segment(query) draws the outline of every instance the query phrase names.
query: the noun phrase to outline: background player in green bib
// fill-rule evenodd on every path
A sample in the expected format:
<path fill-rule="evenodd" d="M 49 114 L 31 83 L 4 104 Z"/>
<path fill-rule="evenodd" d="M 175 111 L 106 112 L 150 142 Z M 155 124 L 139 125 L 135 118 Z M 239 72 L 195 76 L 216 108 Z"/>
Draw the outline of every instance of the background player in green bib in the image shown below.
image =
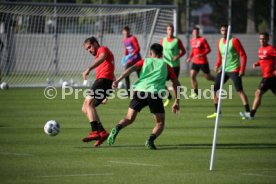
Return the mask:
<path fill-rule="evenodd" d="M 249 112 L 250 110 L 248 102 L 248 98 L 243 89 L 242 81 L 242 77 L 244 74 L 245 69 L 247 60 L 247 57 L 242 45 L 238 39 L 232 36 L 230 36 L 228 52 L 226 62 L 224 83 L 226 83 L 230 77 L 232 80 L 244 106 L 246 112 Z M 218 59 L 216 64 L 214 68 L 215 72 L 218 72 L 218 73 L 215 80 L 214 89 L 215 94 L 214 101 L 215 108 L 216 112 L 212 114 L 207 116 L 207 118 L 215 118 L 216 116 L 218 99 L 217 92 L 220 88 L 221 75 L 221 71 L 219 72 L 219 69 L 221 65 L 224 55 L 226 45 L 226 41 L 228 25 L 221 25 L 220 30 L 222 37 L 218 42 Z"/>
<path fill-rule="evenodd" d="M 163 53 L 164 61 L 168 63 L 173 69 L 178 79 L 179 76 L 180 70 L 180 59 L 184 54 L 185 56 L 186 51 L 183 45 L 181 40 L 178 38 L 174 37 L 174 26 L 171 24 L 169 24 L 166 29 L 167 33 L 167 35 L 165 38 L 161 39 L 160 43 L 163 47 Z M 171 100 L 171 96 L 169 92 L 169 91 L 167 91 L 168 95 L 168 99 L 165 100 L 164 105 L 165 106 L 167 106 L 169 103 L 170 98 Z"/>
<path fill-rule="evenodd" d="M 120 120 L 116 127 L 112 129 L 108 139 L 109 146 L 110 145 L 114 144 L 116 137 L 121 129 L 133 123 L 137 115 L 144 107 L 149 106 L 150 112 L 153 114 L 156 124 L 152 131 L 152 133 L 147 141 L 145 145 L 150 149 L 156 149 L 154 144 L 154 140 L 161 134 L 164 128 L 165 122 L 165 112 L 162 99 L 165 88 L 165 85 L 168 75 L 171 80 L 173 84 L 174 94 L 175 100 L 172 106 L 172 112 L 177 113 L 179 110 L 179 100 L 177 97 L 177 88 L 180 84 L 172 68 L 166 63 L 162 57 L 162 53 L 163 49 L 161 45 L 156 43 L 151 46 L 150 51 L 150 57 L 139 61 L 134 65 L 130 68 L 125 71 L 117 80 L 113 82 L 113 86 L 115 89 L 120 81 L 134 71 L 141 69 L 139 79 L 135 82 L 134 87 L 134 94 L 130 103 L 127 114 L 122 120 Z"/>

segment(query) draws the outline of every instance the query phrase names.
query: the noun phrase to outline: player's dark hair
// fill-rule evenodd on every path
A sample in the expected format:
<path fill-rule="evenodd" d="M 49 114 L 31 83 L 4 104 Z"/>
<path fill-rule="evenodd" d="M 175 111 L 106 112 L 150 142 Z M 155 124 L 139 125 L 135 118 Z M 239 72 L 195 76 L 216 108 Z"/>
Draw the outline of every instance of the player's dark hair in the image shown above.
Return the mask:
<path fill-rule="evenodd" d="M 122 29 L 128 32 L 130 32 L 130 28 L 127 26 L 126 26 Z"/>
<path fill-rule="evenodd" d="M 220 28 L 225 27 L 223 28 L 228 28 L 228 24 L 221 24 Z"/>
<path fill-rule="evenodd" d="M 259 35 L 264 35 L 267 39 L 268 41 L 269 39 L 269 34 L 266 32 L 260 32 Z"/>
<path fill-rule="evenodd" d="M 93 37 L 86 38 L 84 42 L 84 44 L 88 43 L 92 44 L 96 43 L 99 47 L 100 45 L 98 41 L 95 37 L 91 36 Z"/>
<path fill-rule="evenodd" d="M 174 31 L 174 25 L 173 24 L 169 24 L 165 27 L 168 28 L 169 27 L 173 29 Z"/>
<path fill-rule="evenodd" d="M 158 57 L 162 57 L 163 52 L 163 48 L 161 44 L 157 43 L 155 43 L 151 45 L 150 50 L 154 52 Z"/>
<path fill-rule="evenodd" d="M 199 30 L 199 27 L 195 26 L 195 28 L 194 26 L 192 30 L 197 30 L 199 33 L 200 28 Z"/>

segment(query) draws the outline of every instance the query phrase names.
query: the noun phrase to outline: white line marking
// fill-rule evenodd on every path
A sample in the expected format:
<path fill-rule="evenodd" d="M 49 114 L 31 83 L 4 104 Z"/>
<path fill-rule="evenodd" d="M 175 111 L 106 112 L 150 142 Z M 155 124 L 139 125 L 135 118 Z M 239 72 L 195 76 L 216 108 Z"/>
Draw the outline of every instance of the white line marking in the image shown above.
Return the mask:
<path fill-rule="evenodd" d="M 142 166 L 146 166 L 159 167 L 163 167 L 160 165 L 148 164 L 144 163 L 140 163 L 128 162 L 114 161 L 109 161 L 111 163 L 124 164 L 131 165 Z"/>
<path fill-rule="evenodd" d="M 48 178 L 63 177 L 80 177 L 95 176 L 104 176 L 113 175 L 113 173 L 90 173 L 90 174 L 88 173 L 86 174 L 80 174 L 64 175 L 56 175 L 42 176 L 38 176 L 36 177 L 43 178 Z"/>
<path fill-rule="evenodd" d="M 1 155 L 7 155 L 20 156 L 33 156 L 31 154 L 25 153 L 19 153 L 5 152 L 0 152 Z"/>
<path fill-rule="evenodd" d="M 242 172 L 247 171 L 276 171 L 276 169 L 272 168 L 264 168 L 260 169 L 243 169 L 239 171 L 244 171 Z"/>
<path fill-rule="evenodd" d="M 267 177 L 273 177 L 274 178 L 275 177 L 276 179 L 276 176 L 270 175 L 254 174 L 252 173 L 241 173 L 242 175 L 253 176 Z"/>

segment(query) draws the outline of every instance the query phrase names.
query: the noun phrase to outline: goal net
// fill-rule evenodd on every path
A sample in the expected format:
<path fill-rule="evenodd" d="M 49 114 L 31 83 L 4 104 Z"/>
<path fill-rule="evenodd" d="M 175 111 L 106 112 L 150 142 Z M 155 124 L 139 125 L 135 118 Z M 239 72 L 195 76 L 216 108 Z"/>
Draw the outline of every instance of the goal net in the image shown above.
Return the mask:
<path fill-rule="evenodd" d="M 142 56 L 146 55 L 151 44 L 159 41 L 165 34 L 165 28 L 168 23 L 176 23 L 176 14 L 177 7 L 173 6 L 144 6 L 96 5 L 75 5 L 69 4 L 65 5 L 43 4 L 30 4 L 4 3 L 0 5 L 0 72 L 1 81 L 6 82 L 13 87 L 35 87 L 51 85 L 58 86 L 64 81 L 68 81 L 73 85 L 78 86 L 82 84 L 81 73 L 88 67 L 93 58 L 83 49 L 83 41 L 88 37 L 93 35 L 97 37 L 101 45 L 108 46 L 115 56 L 115 74 L 118 75 L 123 71 L 123 67 L 120 62 L 124 52 L 123 43 L 123 38 L 121 31 L 124 26 L 129 26 L 132 34 L 136 35 L 140 45 Z"/>

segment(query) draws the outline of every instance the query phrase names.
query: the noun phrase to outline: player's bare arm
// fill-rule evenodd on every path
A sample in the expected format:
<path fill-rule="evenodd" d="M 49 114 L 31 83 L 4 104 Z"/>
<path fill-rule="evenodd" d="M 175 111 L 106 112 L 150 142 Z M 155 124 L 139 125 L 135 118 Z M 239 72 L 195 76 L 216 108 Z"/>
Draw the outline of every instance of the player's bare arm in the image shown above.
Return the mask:
<path fill-rule="evenodd" d="M 180 83 L 178 79 L 176 78 L 171 80 L 172 81 L 173 93 L 174 97 L 175 101 L 174 99 L 174 104 L 172 106 L 172 112 L 174 113 L 178 113 L 180 109 L 179 103 L 179 99 L 177 93 L 177 88 L 180 87 L 181 84 Z"/>
<path fill-rule="evenodd" d="M 214 66 L 213 70 L 214 70 L 215 73 L 218 73 L 219 71 L 219 67 L 218 66 Z"/>
<path fill-rule="evenodd" d="M 140 68 L 134 65 L 133 66 L 124 71 L 120 77 L 118 77 L 118 79 L 114 81 L 112 86 L 114 89 L 117 88 L 119 82 L 134 71 L 138 70 Z"/>
<path fill-rule="evenodd" d="M 215 73 L 218 73 L 219 71 L 219 69 L 222 63 L 222 57 L 219 47 L 219 41 L 217 44 L 218 55 L 217 53 L 217 61 L 213 69 Z"/>
<path fill-rule="evenodd" d="M 82 74 L 84 80 L 87 80 L 87 77 L 91 71 L 101 64 L 105 60 L 107 56 L 106 53 L 102 53 L 94 62 L 92 62 L 91 66 L 86 69 Z"/>
<path fill-rule="evenodd" d="M 253 69 L 254 69 L 259 66 L 260 66 L 259 62 L 253 64 Z"/>

